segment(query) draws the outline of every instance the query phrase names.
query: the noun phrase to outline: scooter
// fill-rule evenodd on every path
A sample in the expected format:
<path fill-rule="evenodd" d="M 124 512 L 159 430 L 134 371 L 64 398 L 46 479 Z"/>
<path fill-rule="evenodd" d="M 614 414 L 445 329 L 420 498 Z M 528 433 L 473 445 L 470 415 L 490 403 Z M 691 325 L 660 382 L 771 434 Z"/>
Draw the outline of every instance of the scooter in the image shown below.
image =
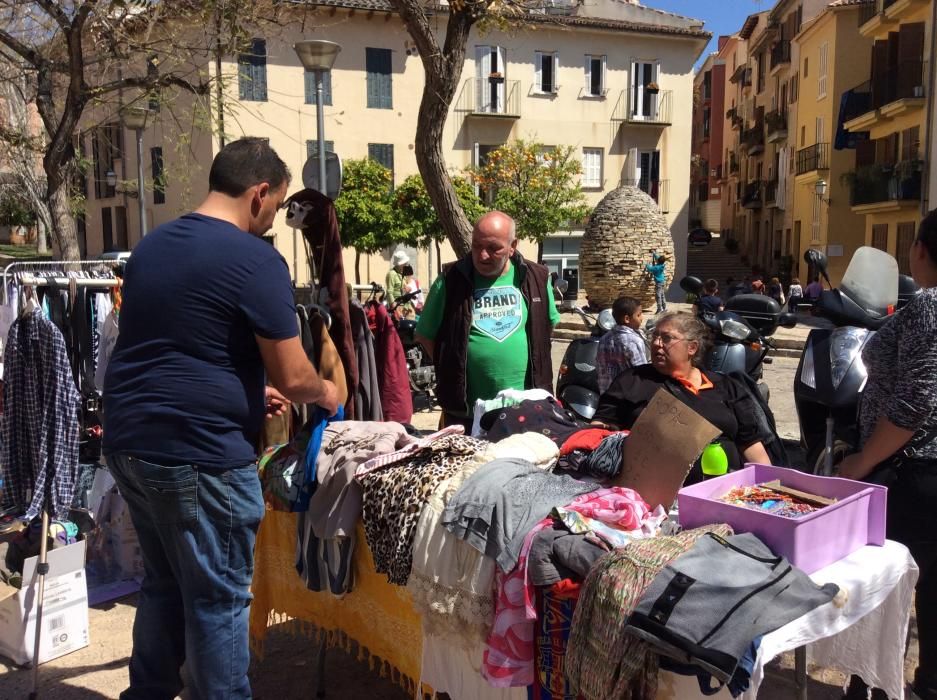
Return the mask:
<path fill-rule="evenodd" d="M 558 371 L 556 395 L 565 407 L 587 421 L 592 419 L 598 407 L 599 401 L 598 376 L 596 364 L 596 355 L 599 342 L 604 334 L 614 327 L 615 323 L 610 309 L 603 310 L 596 317 L 586 313 L 580 306 L 573 306 L 572 310 L 582 318 L 590 332 L 590 337 L 570 341 Z"/>
<path fill-rule="evenodd" d="M 828 261 L 824 254 L 816 250 L 807 250 L 804 256 L 805 261 L 819 271 L 829 286 L 813 304 L 813 315 L 828 318 L 836 327 L 832 329 L 813 329 L 809 334 L 795 376 L 793 390 L 801 434 L 801 442 L 806 454 L 806 470 L 816 474 L 831 476 L 837 464 L 848 455 L 857 451 L 859 444 L 858 412 L 862 391 L 867 380 L 867 372 L 862 357 L 862 349 L 890 316 L 920 292 L 912 278 L 900 276 L 896 260 L 883 251 L 869 247 L 860 247 L 853 256 L 838 288 L 833 288 L 827 273 Z"/>
<path fill-rule="evenodd" d="M 770 394 L 769 388 L 763 380 L 763 366 L 773 361 L 767 354 L 774 347 L 770 337 L 781 327 L 791 328 L 797 324 L 797 315 L 783 311 L 780 305 L 770 297 L 757 294 L 744 294 L 731 297 L 720 312 L 699 311 L 698 318 L 713 332 L 714 342 L 703 367 L 712 371 L 727 374 L 745 375 L 755 384 L 763 402 L 767 404 Z M 703 283 L 699 278 L 688 276 L 681 280 L 680 285 L 683 290 L 699 297 L 703 290 Z"/>

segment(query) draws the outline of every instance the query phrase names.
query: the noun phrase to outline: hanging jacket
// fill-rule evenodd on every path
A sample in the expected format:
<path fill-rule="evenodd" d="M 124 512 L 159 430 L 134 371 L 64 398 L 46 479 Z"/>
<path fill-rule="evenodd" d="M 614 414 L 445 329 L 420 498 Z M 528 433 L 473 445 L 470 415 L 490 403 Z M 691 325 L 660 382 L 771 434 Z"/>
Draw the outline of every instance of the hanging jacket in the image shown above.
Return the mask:
<path fill-rule="evenodd" d="M 357 420 L 368 421 L 383 421 L 383 415 L 380 397 L 380 390 L 374 345 L 374 339 L 368 324 L 367 316 L 363 307 L 356 301 L 352 301 L 350 308 L 351 323 L 358 365 L 359 383 L 354 398 L 355 416 Z"/>
<path fill-rule="evenodd" d="M 342 244 L 335 209 L 332 200 L 315 190 L 307 188 L 292 195 L 286 202 L 298 201 L 310 203 L 314 205 L 305 218 L 302 233 L 311 248 L 311 261 L 314 272 L 318 277 L 321 288 L 327 291 L 326 304 L 332 319 L 329 334 L 335 345 L 345 373 L 348 398 L 345 404 L 345 417 L 350 420 L 357 417 L 354 413 L 353 399 L 359 379 L 349 315 L 349 297 L 346 285 L 342 252 Z"/>
<path fill-rule="evenodd" d="M 385 307 L 377 302 L 370 302 L 367 307 L 369 322 L 374 331 L 375 341 L 375 355 L 383 416 L 385 421 L 393 421 L 406 424 L 412 419 L 413 410 L 409 379 L 409 372 L 402 343 Z"/>

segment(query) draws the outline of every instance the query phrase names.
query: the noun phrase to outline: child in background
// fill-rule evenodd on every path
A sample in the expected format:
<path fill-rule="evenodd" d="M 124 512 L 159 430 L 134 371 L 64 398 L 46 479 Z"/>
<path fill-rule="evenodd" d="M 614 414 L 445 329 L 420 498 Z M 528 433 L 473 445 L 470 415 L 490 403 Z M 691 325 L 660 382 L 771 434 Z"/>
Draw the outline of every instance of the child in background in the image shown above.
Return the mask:
<path fill-rule="evenodd" d="M 659 314 L 666 311 L 666 302 L 664 294 L 664 289 L 666 281 L 665 270 L 665 264 L 668 258 L 664 255 L 658 255 L 655 250 L 651 250 L 652 258 L 652 262 L 646 266 L 645 270 L 653 277 L 655 284 L 655 292 L 657 307 L 655 314 Z"/>
<path fill-rule="evenodd" d="M 612 312 L 616 325 L 602 337 L 597 348 L 596 361 L 599 393 L 604 393 L 618 375 L 625 369 L 649 363 L 646 339 L 641 331 L 643 323 L 643 312 L 640 301 L 632 297 L 622 296 L 615 301 L 612 307 Z"/>
<path fill-rule="evenodd" d="M 708 279 L 704 285 L 703 294 L 697 303 L 701 310 L 715 313 L 722 310 L 724 306 L 723 300 L 718 295 L 719 290 L 718 283 L 715 279 Z"/>

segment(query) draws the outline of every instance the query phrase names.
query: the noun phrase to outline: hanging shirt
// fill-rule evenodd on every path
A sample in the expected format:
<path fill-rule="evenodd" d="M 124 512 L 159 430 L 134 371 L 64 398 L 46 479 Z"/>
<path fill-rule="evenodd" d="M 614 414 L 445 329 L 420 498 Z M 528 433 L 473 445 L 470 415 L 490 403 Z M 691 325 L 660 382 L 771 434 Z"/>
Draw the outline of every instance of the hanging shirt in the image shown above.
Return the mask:
<path fill-rule="evenodd" d="M 78 472 L 79 409 L 80 397 L 73 378 L 64 337 L 57 327 L 37 309 L 27 313 L 11 326 L 4 354 L 5 374 L 3 388 L 3 403 L 6 409 L 0 420 L 1 437 L 0 456 L 4 477 L 3 502 L 4 507 L 15 506 L 25 512 L 24 518 L 30 520 L 38 516 L 45 507 L 54 518 L 66 518 L 71 503 Z"/>
<path fill-rule="evenodd" d="M 156 229 L 137 246 L 126 267 L 118 339 L 106 373 L 104 388 L 104 453 L 123 453 L 160 464 L 191 464 L 215 468 L 231 468 L 255 462 L 255 446 L 265 417 L 264 370 L 255 335 L 276 341 L 299 335 L 291 282 L 286 262 L 273 246 L 227 222 L 193 212 Z"/>

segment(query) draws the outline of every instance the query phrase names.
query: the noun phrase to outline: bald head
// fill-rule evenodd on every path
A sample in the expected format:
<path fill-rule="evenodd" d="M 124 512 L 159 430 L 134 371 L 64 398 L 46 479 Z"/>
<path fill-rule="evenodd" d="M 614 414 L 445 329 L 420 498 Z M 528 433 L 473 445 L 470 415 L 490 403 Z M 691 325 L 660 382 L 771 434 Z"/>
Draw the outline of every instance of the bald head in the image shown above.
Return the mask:
<path fill-rule="evenodd" d="M 487 213 L 478 219 L 473 230 L 472 241 L 472 258 L 476 272 L 483 277 L 490 278 L 498 278 L 505 270 L 517 246 L 515 222 L 511 217 L 501 211 L 493 211 Z"/>

